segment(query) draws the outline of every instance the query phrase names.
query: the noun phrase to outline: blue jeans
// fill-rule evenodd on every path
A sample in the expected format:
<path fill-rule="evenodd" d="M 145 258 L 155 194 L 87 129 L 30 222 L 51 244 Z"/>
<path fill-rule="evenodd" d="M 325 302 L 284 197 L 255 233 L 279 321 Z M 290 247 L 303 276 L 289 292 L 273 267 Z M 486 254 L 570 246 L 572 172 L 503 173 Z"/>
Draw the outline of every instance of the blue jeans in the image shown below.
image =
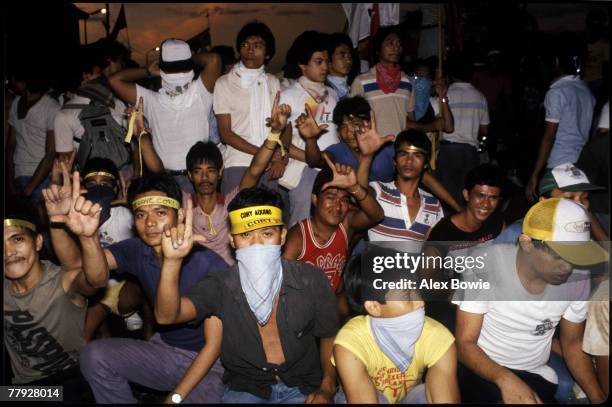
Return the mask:
<path fill-rule="evenodd" d="M 558 383 L 555 398 L 559 404 L 566 404 L 569 398 L 573 387 L 574 381 L 562 357 L 551 351 L 550 358 L 547 364 L 556 372 L 558 379 Z"/>
<path fill-rule="evenodd" d="M 283 383 L 279 383 L 272 386 L 272 392 L 269 399 L 262 398 L 247 392 L 241 392 L 232 390 L 226 388 L 222 401 L 223 403 L 236 404 L 303 404 L 307 396 L 301 393 L 298 387 L 288 387 Z"/>

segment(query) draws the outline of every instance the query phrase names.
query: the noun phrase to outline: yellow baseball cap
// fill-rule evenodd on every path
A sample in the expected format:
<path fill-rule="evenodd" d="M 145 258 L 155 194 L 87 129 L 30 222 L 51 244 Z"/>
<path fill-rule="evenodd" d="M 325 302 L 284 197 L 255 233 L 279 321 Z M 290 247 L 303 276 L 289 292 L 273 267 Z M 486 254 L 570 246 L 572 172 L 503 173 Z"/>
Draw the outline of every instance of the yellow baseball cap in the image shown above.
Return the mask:
<path fill-rule="evenodd" d="M 552 250 L 569 263 L 580 266 L 586 266 L 609 261 L 609 253 L 590 239 L 591 226 L 588 213 L 583 206 L 573 201 L 562 198 L 551 198 L 539 202 L 530 209 L 524 218 L 522 230 L 525 234 L 533 239 L 544 241 Z"/>

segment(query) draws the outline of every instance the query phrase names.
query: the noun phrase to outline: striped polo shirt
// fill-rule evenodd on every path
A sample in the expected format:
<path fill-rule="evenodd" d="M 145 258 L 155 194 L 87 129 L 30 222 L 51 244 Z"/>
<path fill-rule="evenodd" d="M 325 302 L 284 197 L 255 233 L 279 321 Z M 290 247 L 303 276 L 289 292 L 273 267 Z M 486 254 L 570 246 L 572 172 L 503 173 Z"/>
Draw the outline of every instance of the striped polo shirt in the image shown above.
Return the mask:
<path fill-rule="evenodd" d="M 430 231 L 444 216 L 441 205 L 437 198 L 421 189 L 418 189 L 421 200 L 420 207 L 414 222 L 409 219 L 407 198 L 397 189 L 394 181 L 388 183 L 378 182 L 371 182 L 370 186 L 375 189 L 377 200 L 383 209 L 385 216 L 381 222 L 368 231 L 368 236 L 370 241 L 403 241 L 407 240 L 416 241 L 425 241 Z"/>
<path fill-rule="evenodd" d="M 408 76 L 402 72 L 399 88 L 393 93 L 385 94 L 380 88 L 376 81 L 376 68 L 375 66 L 365 73 L 356 77 L 351 87 L 351 96 L 363 96 L 369 103 L 376 115 L 377 129 L 381 135 L 397 134 L 406 128 L 406 121 L 407 113 L 414 111 L 414 105 L 413 86 Z"/>
<path fill-rule="evenodd" d="M 469 144 L 477 148 L 479 147 L 478 134 L 480 125 L 488 125 L 490 122 L 487 102 L 485 96 L 470 83 L 462 82 L 456 82 L 449 86 L 447 94 L 449 102 L 449 107 L 452 113 L 454 120 L 454 133 L 442 133 L 442 140 L 457 143 L 462 143 Z"/>

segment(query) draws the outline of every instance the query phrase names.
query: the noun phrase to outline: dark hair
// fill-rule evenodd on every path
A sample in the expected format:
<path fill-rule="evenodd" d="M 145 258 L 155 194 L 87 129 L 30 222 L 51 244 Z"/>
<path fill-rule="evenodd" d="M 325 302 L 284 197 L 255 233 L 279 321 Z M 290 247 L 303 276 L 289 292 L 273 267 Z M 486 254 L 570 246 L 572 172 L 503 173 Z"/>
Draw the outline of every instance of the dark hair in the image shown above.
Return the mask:
<path fill-rule="evenodd" d="M 344 119 L 351 115 L 366 120 L 370 120 L 370 112 L 371 108 L 366 99 L 361 96 L 356 96 L 354 97 L 348 97 L 339 101 L 333 111 L 333 121 L 336 126 L 340 127 Z"/>
<path fill-rule="evenodd" d="M 15 198 L 6 201 L 6 205 L 4 213 L 4 219 L 16 219 L 29 222 L 35 225 L 37 233 L 28 228 L 23 228 L 32 239 L 36 239 L 36 235 L 41 234 L 41 224 L 38 218 L 36 209 L 27 199 L 21 198 Z"/>
<path fill-rule="evenodd" d="M 134 179 L 128 189 L 128 203 L 131 204 L 136 196 L 147 192 L 156 191 L 164 192 L 167 196 L 176 200 L 182 205 L 182 192 L 178 184 L 171 175 L 163 173 L 161 174 L 148 174 L 143 177 Z"/>
<path fill-rule="evenodd" d="M 570 75 L 575 75 L 579 74 L 586 59 L 587 49 L 585 42 L 571 34 L 563 34 L 556 42 L 554 55 L 558 60 L 558 65 L 561 72 Z"/>
<path fill-rule="evenodd" d="M 465 190 L 471 191 L 475 185 L 486 185 L 503 189 L 504 183 L 499 167 L 488 164 L 482 164 L 472 169 L 467 175 L 464 186 Z"/>
<path fill-rule="evenodd" d="M 49 90 L 50 86 L 50 80 L 45 76 L 44 72 L 37 75 L 29 74 L 25 81 L 25 89 L 32 93 L 39 93 L 44 94 Z"/>
<path fill-rule="evenodd" d="M 467 55 L 458 53 L 449 57 L 448 64 L 448 72 L 450 76 L 460 81 L 469 82 L 471 79 L 473 71 L 473 67 Z"/>
<path fill-rule="evenodd" d="M 316 31 L 310 30 L 302 33 L 297 37 L 288 51 L 286 62 L 284 69 L 284 77 L 291 79 L 297 79 L 303 74 L 299 66 L 300 64 L 307 65 L 314 53 L 317 52 L 327 51 L 327 35 Z"/>
<path fill-rule="evenodd" d="M 249 37 L 253 36 L 257 36 L 262 38 L 266 45 L 266 62 L 272 59 L 275 54 L 275 37 L 267 25 L 258 21 L 253 21 L 242 27 L 237 36 L 236 43 L 236 49 L 239 53 L 241 44 Z"/>
<path fill-rule="evenodd" d="M 326 163 L 324 168 L 318 173 L 313 184 L 312 190 L 312 194 L 319 196 L 322 191 L 322 188 L 324 184 L 333 180 L 333 172 Z"/>
<path fill-rule="evenodd" d="M 93 43 L 86 45 L 81 48 L 82 73 L 92 73 L 94 68 L 97 67 L 103 70 L 109 65 L 109 59 L 114 62 L 116 62 L 123 57 L 127 61 L 129 52 L 124 45 L 115 40 L 107 39 L 101 39 Z"/>
<path fill-rule="evenodd" d="M 383 274 L 375 274 L 372 269 L 372 266 L 376 257 L 394 258 L 397 254 L 403 255 L 403 253 L 389 248 L 377 247 L 375 248 L 369 248 L 360 255 L 353 256 L 346 264 L 342 277 L 347 300 L 350 307 L 353 311 L 359 314 L 367 314 L 364 306 L 365 300 L 373 300 L 383 304 L 388 300 L 393 300 L 397 298 L 394 294 L 390 299 L 388 294 L 391 290 L 388 284 L 384 284 L 381 289 L 374 289 L 374 279 L 382 278 L 385 282 L 398 281 L 402 281 L 408 279 L 416 282 L 419 277 L 419 273 L 405 273 L 405 270 L 396 267 L 386 268 Z M 415 300 L 422 300 L 419 290 L 399 290 L 404 292 L 408 291 L 409 295 L 408 298 Z M 416 294 L 413 298 L 413 293 Z"/>
<path fill-rule="evenodd" d="M 192 171 L 197 164 L 205 163 L 213 165 L 216 169 L 220 170 L 223 165 L 223 158 L 221 153 L 217 146 L 212 142 L 207 142 L 197 141 L 190 149 L 186 157 L 186 167 L 188 171 Z"/>
<path fill-rule="evenodd" d="M 284 206 L 281 196 L 276 191 L 263 187 L 252 187 L 241 190 L 229 204 L 227 208 L 228 212 L 249 207 L 265 205 L 266 206 L 273 206 L 283 210 Z"/>
<path fill-rule="evenodd" d="M 401 34 L 399 25 L 392 26 L 388 26 L 380 27 L 374 36 L 372 46 L 373 44 L 373 51 L 377 61 L 379 57 L 382 45 L 384 41 L 388 36 L 392 34 L 396 34 L 401 42 Z"/>
<path fill-rule="evenodd" d="M 407 143 L 423 149 L 427 151 L 426 156 L 431 152 L 431 143 L 429 139 L 426 134 L 418 130 L 413 129 L 409 129 L 403 131 L 398 134 L 394 142 L 394 148 L 396 153 L 402 144 Z"/>
<path fill-rule="evenodd" d="M 335 32 L 337 33 L 328 34 L 327 44 L 328 48 L 327 47 L 330 62 L 331 62 L 333 54 L 338 47 L 342 45 L 345 45 L 349 47 L 351 54 L 352 62 L 351 69 L 347 78 L 347 82 L 350 86 L 356 76 L 360 73 L 360 59 L 357 50 L 353 46 L 352 41 L 348 35 L 344 33 Z"/>
<path fill-rule="evenodd" d="M 114 176 L 115 182 L 118 182 L 119 178 L 118 170 L 116 166 L 113 161 L 107 158 L 97 157 L 93 157 L 88 160 L 85 165 L 82 175 L 85 176 L 90 173 L 93 172 L 103 171 L 111 174 Z"/>
<path fill-rule="evenodd" d="M 223 45 L 219 45 L 214 47 L 209 51 L 212 53 L 216 53 L 221 56 L 222 66 L 222 72 L 226 72 L 225 71 L 228 65 L 235 64 L 237 60 L 233 49 L 229 46 Z"/>

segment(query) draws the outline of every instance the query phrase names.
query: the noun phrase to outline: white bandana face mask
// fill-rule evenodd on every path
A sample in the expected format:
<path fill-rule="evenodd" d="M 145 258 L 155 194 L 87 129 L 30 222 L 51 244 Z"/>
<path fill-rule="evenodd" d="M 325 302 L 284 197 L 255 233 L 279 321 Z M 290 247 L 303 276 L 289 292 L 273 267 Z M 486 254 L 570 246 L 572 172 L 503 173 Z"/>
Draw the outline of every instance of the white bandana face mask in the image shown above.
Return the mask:
<path fill-rule="evenodd" d="M 182 73 L 166 73 L 161 70 L 160 74 L 162 81 L 162 86 L 163 90 L 168 96 L 173 97 L 183 94 L 187 89 L 193 80 L 194 76 L 194 72 L 192 69 L 191 71 Z"/>
<path fill-rule="evenodd" d="M 260 325 L 267 323 L 271 315 L 275 299 L 281 288 L 282 280 L 281 245 L 269 245 L 255 244 L 244 248 L 236 250 L 236 258 L 238 265 L 241 286 L 250 308 Z"/>

